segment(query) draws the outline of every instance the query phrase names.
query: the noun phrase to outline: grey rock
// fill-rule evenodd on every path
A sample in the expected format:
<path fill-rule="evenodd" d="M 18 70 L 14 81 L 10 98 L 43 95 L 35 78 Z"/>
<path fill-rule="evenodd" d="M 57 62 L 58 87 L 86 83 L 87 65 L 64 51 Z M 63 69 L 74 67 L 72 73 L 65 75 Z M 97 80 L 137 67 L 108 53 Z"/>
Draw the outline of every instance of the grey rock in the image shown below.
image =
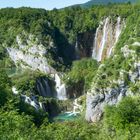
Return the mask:
<path fill-rule="evenodd" d="M 92 122 L 90 121 L 95 122 L 96 122 L 100 120 L 103 114 L 105 105 L 114 105 L 118 103 L 124 96 L 126 96 L 125 94 L 128 88 L 128 87 L 123 85 L 124 88 L 122 88 L 122 85 L 116 88 L 108 88 L 108 93 L 103 94 L 99 94 L 92 96 L 94 95 L 88 94 L 87 95 L 86 102 L 87 104 L 86 109 L 86 113 L 85 117 L 87 121 Z"/>

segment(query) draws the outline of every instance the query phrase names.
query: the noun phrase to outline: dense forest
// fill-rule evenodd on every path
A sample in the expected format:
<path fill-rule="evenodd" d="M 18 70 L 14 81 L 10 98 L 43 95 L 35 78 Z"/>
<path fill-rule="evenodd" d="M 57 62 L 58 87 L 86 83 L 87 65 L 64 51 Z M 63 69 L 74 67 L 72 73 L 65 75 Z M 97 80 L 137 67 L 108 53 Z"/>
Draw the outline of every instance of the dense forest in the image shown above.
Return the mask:
<path fill-rule="evenodd" d="M 117 4 L 126 3 L 133 3 L 131 4 L 136 3 L 140 2 L 138 1 L 140 0 L 105 0 L 107 1 L 101 0 L 91 0 L 87 2 L 83 4 L 82 3 L 82 7 L 90 7 L 94 5 L 105 5 L 112 4 L 116 4 L 119 3 Z"/>
<path fill-rule="evenodd" d="M 121 48 L 126 44 L 130 44 L 129 48 L 136 52 L 135 59 L 139 60 L 140 49 L 131 45 L 135 40 L 140 42 L 140 5 L 132 5 L 128 3 L 126 4 L 99 6 L 95 6 L 85 9 L 79 6 L 61 9 L 54 9 L 51 11 L 47 11 L 43 9 L 36 9 L 23 7 L 18 9 L 10 8 L 0 9 L 0 139 L 5 140 L 14 140 L 18 139 L 29 140 L 90 140 L 108 140 L 112 139 L 125 140 L 139 140 L 140 134 L 140 109 L 139 86 L 139 79 L 134 83 L 130 83 L 127 73 L 123 77 L 127 85 L 134 91 L 135 94 L 134 98 L 129 96 L 124 98 L 116 105 L 106 105 L 104 113 L 100 121 L 94 123 L 85 121 L 86 103 L 86 94 L 96 83 L 96 87 L 103 89 L 109 86 L 116 87 L 111 81 L 118 78 L 119 73 L 122 69 L 128 71 L 134 69 L 133 65 L 134 61 L 131 57 L 125 58 L 122 53 Z M 39 94 L 35 87 L 35 85 L 37 78 L 47 78 L 51 86 L 55 85 L 51 76 L 39 70 L 33 71 L 29 68 L 23 72 L 13 76 L 9 75 L 9 69 L 17 68 L 22 69 L 18 63 L 22 63 L 26 66 L 28 65 L 20 61 L 16 64 L 12 61 L 7 52 L 7 48 L 11 46 L 15 49 L 20 49 L 16 42 L 19 35 L 23 44 L 29 46 L 33 43 L 37 46 L 41 45 L 45 47 L 47 54 L 43 54 L 42 58 L 47 58 L 48 63 L 51 67 L 64 75 L 62 79 L 69 89 L 72 89 L 76 95 L 68 95 L 71 97 L 75 96 L 78 97 L 82 95 L 82 106 L 84 108 L 79 117 L 73 120 L 67 121 L 56 121 L 52 119 L 51 115 L 54 110 L 60 113 L 65 108 L 68 106 L 72 99 L 68 99 L 68 101 L 60 101 L 55 98 L 39 97 Z M 111 17 L 114 22 L 118 16 L 119 16 L 126 21 L 126 27 L 122 33 L 119 41 L 114 50 L 114 55 L 99 62 L 91 58 L 91 53 L 90 55 L 92 41 L 90 41 L 89 36 L 94 34 L 100 23 L 105 17 Z M 48 105 L 52 104 L 55 109 L 44 111 L 40 108 L 37 112 L 35 108 L 26 103 L 20 98 L 23 91 L 30 96 L 30 92 L 33 92 L 39 99 L 37 100 L 44 102 Z M 75 49 L 75 45 L 78 40 L 79 44 L 79 49 L 82 53 L 77 57 Z M 12 88 L 15 84 L 20 94 L 16 95 L 12 93 Z M 22 51 L 25 55 L 28 49 Z M 34 35 L 31 37 L 27 35 Z M 35 55 L 39 58 L 38 54 Z"/>

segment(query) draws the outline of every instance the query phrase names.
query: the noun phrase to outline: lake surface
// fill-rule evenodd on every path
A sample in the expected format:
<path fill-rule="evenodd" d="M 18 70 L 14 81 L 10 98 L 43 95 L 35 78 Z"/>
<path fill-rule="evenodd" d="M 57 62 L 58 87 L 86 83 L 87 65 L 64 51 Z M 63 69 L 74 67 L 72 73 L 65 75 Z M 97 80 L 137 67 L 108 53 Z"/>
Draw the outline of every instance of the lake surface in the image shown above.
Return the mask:
<path fill-rule="evenodd" d="M 76 115 L 71 113 L 63 113 L 61 114 L 60 114 L 54 118 L 54 121 L 61 121 L 59 122 L 64 121 L 71 121 L 77 119 L 79 116 L 79 114 Z"/>

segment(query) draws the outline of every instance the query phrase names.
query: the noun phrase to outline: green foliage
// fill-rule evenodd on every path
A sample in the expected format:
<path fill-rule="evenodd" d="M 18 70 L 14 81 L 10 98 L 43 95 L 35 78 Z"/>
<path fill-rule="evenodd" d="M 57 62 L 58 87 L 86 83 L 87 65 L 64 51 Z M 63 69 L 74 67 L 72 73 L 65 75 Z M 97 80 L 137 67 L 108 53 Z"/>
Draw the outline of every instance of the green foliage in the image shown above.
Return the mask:
<path fill-rule="evenodd" d="M 83 60 L 76 61 L 74 62 L 71 70 L 68 74 L 65 79 L 66 79 L 66 81 L 67 85 L 72 86 L 77 84 L 78 85 L 79 83 L 83 83 L 85 85 L 81 85 L 85 87 L 85 90 L 87 90 L 90 86 L 94 76 L 96 75 L 96 71 L 97 71 L 99 65 L 97 61 L 92 59 L 81 59 Z"/>
<path fill-rule="evenodd" d="M 95 6 L 100 5 L 106 5 L 117 4 L 128 3 L 126 4 L 136 3 L 139 1 L 137 0 L 128 0 L 130 1 L 126 0 L 105 0 L 107 1 L 101 0 L 91 0 L 81 5 L 83 7 L 90 7 L 94 5 L 97 5 Z"/>
<path fill-rule="evenodd" d="M 18 74 L 12 77 L 13 84 L 16 86 L 17 90 L 24 92 L 22 91 L 24 91 L 28 92 L 33 91 L 35 92 L 36 80 L 41 77 L 48 77 L 48 78 L 50 77 L 42 73 L 38 72 L 40 71 L 35 71 L 27 70 L 26 71 L 22 72 L 24 73 Z"/>
<path fill-rule="evenodd" d="M 19 115 L 16 111 L 4 112 L 6 111 L 0 111 L 0 137 L 2 140 L 7 139 L 5 140 L 10 140 L 21 139 L 28 140 L 32 138 L 32 135 L 35 130 L 34 125 L 31 121 L 31 118 L 28 116 L 23 115 Z"/>
<path fill-rule="evenodd" d="M 129 139 L 131 139 L 136 136 L 139 132 L 140 124 L 140 107 L 139 102 L 140 102 L 139 98 L 126 97 L 116 106 L 107 106 L 105 112 L 105 119 L 104 117 L 105 124 L 107 127 L 109 134 L 114 133 L 114 135 L 118 136 L 120 135 L 125 136 Z M 128 133 L 128 137 L 127 135 Z"/>
<path fill-rule="evenodd" d="M 126 44 L 131 45 L 132 42 L 139 39 L 140 32 L 139 27 L 140 20 L 139 15 L 140 7 L 136 5 L 125 4 L 127 5 L 119 5 L 99 6 L 88 9 L 83 9 L 79 7 L 72 7 L 59 10 L 47 11 L 40 9 L 21 8 L 19 9 L 8 8 L 0 10 L 0 59 L 2 60 L 0 74 L 0 139 L 12 140 L 19 139 L 31 139 L 36 140 L 40 139 L 57 140 L 85 140 L 100 139 L 104 140 L 109 139 L 139 139 L 140 123 L 140 110 L 139 99 L 126 98 L 116 106 L 108 107 L 106 108 L 104 121 L 99 124 L 89 124 L 83 121 L 83 118 L 72 122 L 55 122 L 49 123 L 47 114 L 41 111 L 37 112 L 30 106 L 20 101 L 19 98 L 11 94 L 11 79 L 7 77 L 6 73 L 3 71 L 5 67 L 13 67 L 12 63 L 7 59 L 7 55 L 5 53 L 5 43 L 9 46 L 17 47 L 16 44 L 16 36 L 20 34 L 25 45 L 26 43 L 26 36 L 22 35 L 24 30 L 27 34 L 34 34 L 44 46 L 47 47 L 48 52 L 46 56 L 49 60 L 49 63 L 60 70 L 65 70 L 66 66 L 70 66 L 74 58 L 73 57 L 74 54 L 69 51 L 75 43 L 77 35 L 81 33 L 92 31 L 94 32 L 102 18 L 109 15 L 113 18 L 119 15 L 123 18 L 126 18 L 126 28 L 122 34 L 119 42 L 116 47 L 115 52 L 116 58 L 115 56 L 103 62 L 105 64 L 99 69 L 97 77 L 96 75 L 99 64 L 95 60 L 85 59 L 74 62 L 70 72 L 66 76 L 65 80 L 68 85 L 75 88 L 79 93 L 83 86 L 86 91 L 90 86 L 93 78 L 100 88 L 105 88 L 111 85 L 110 81 L 119 79 L 119 71 L 123 69 L 126 70 L 133 69 L 133 62 L 130 56 L 127 60 L 119 50 Z M 14 85 L 16 85 L 17 89 L 23 91 L 30 91 L 34 90 L 36 78 L 45 76 L 37 72 L 34 73 L 26 72 L 11 78 Z M 48 113 L 55 111 L 54 108 L 59 112 L 59 108 L 55 108 L 58 104 L 65 108 L 68 103 L 59 102 L 54 99 L 46 99 L 39 99 L 48 105 L 53 104 L 53 108 L 48 109 Z M 139 85 L 133 85 L 132 89 L 138 93 Z M 139 47 L 130 46 L 130 48 L 134 50 L 139 54 Z M 54 41 L 55 45 L 49 48 L 49 43 Z M 124 80 L 128 82 L 128 74 L 124 75 Z"/>

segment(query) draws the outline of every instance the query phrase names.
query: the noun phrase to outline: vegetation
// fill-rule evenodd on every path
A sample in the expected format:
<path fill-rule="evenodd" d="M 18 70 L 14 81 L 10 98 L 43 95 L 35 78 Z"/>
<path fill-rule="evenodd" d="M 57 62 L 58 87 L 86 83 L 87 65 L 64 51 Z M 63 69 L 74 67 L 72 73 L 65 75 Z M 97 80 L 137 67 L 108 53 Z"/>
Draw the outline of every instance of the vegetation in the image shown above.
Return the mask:
<path fill-rule="evenodd" d="M 21 74 L 19 80 L 17 76 L 9 78 L 4 70 L 9 66 L 16 67 L 8 61 L 8 56 L 5 52 L 7 46 L 17 47 L 16 40 L 16 36 L 25 32 L 28 34 L 34 34 L 43 45 L 47 48 L 48 52 L 47 56 L 50 60 L 50 64 L 61 71 L 68 71 L 65 80 L 67 85 L 78 88 L 79 83 L 82 83 L 77 92 L 78 93 L 82 86 L 86 92 L 89 88 L 92 81 L 96 83 L 99 88 L 105 88 L 111 86 L 115 86 L 110 82 L 113 80 L 118 80 L 121 69 L 126 71 L 134 69 L 133 65 L 134 61 L 131 56 L 126 59 L 120 49 L 125 45 L 128 44 L 132 50 L 136 51 L 139 56 L 139 50 L 138 46 L 133 47 L 132 43 L 140 39 L 140 31 L 139 29 L 140 19 L 139 15 L 140 11 L 139 5 L 124 4 L 124 5 L 99 6 L 88 9 L 83 9 L 80 7 L 72 7 L 59 10 L 55 9 L 52 11 L 46 11 L 42 9 L 21 8 L 17 9 L 9 8 L 0 10 L 0 85 L 0 139 L 5 140 L 13 140 L 18 139 L 29 140 L 31 139 L 36 140 L 40 139 L 57 140 L 88 140 L 93 139 L 97 140 L 126 139 L 138 140 L 140 136 L 139 132 L 140 130 L 140 104 L 139 96 L 134 98 L 130 97 L 124 98 L 120 103 L 115 106 L 107 106 L 102 120 L 98 123 L 93 124 L 85 122 L 83 116 L 75 121 L 65 122 L 50 122 L 49 117 L 49 111 L 45 112 L 41 110 L 37 111 L 32 107 L 21 101 L 19 96 L 14 96 L 11 91 L 12 85 L 16 85 L 19 90 L 23 91 L 25 90 L 31 92 L 34 88 L 36 78 L 47 76 L 37 72 L 32 73 L 28 72 Z M 123 32 L 114 52 L 115 52 L 116 57 L 112 57 L 104 61 L 101 68 L 95 60 L 87 59 L 83 59 L 79 61 L 75 61 L 72 66 L 72 61 L 75 60 L 74 56 L 73 46 L 76 41 L 76 37 L 81 33 L 92 31 L 94 32 L 102 18 L 109 15 L 115 17 L 119 15 L 126 19 L 126 28 Z M 123 78 L 124 78 L 125 82 L 131 87 L 133 91 L 139 94 L 139 83 L 133 84 L 129 82 L 128 75 L 126 72 Z M 62 102 L 56 101 L 53 99 L 46 99 L 45 102 L 54 104 L 63 104 Z M 48 43 L 52 42 L 56 45 L 48 47 Z M 44 102 L 44 99 L 40 98 L 39 100 Z M 27 37 L 23 36 L 23 40 Z M 139 58 L 136 55 L 136 60 Z"/>
<path fill-rule="evenodd" d="M 46 57 L 48 58 L 48 62 L 56 69 L 60 71 L 64 71 L 71 66 L 72 62 L 76 58 L 75 53 L 74 47 L 75 45 L 76 39 L 81 33 L 90 32 L 94 33 L 98 25 L 102 18 L 109 15 L 115 17 L 119 15 L 124 18 L 134 14 L 134 13 L 138 13 L 139 9 L 138 5 L 132 6 L 128 4 L 124 5 L 120 5 L 102 6 L 98 6 L 88 9 L 84 9 L 79 6 L 69 8 L 65 8 L 60 10 L 55 9 L 51 11 L 46 11 L 42 9 L 37 9 L 25 8 L 25 7 L 17 9 L 10 8 L 2 9 L 0 11 L 0 53 L 2 58 L 8 62 L 7 67 L 10 65 L 11 67 L 11 62 L 6 60 L 9 58 L 6 54 L 6 48 L 11 46 L 16 48 L 18 45 L 16 41 L 16 37 L 17 35 L 21 36 L 22 42 L 25 46 L 28 38 L 30 34 L 33 34 L 35 38 L 37 38 L 42 45 L 46 47 L 47 53 Z"/>
<path fill-rule="evenodd" d="M 87 91 L 90 87 L 93 79 L 96 74 L 96 72 L 98 68 L 99 65 L 97 61 L 92 59 L 81 59 L 83 60 L 76 61 L 73 63 L 71 71 L 69 72 L 68 73 L 65 77 L 65 81 L 69 88 L 71 88 L 75 91 L 72 92 L 75 92 L 80 95 L 81 95 Z M 80 92 L 81 90 L 81 94 Z"/>
<path fill-rule="evenodd" d="M 34 121 L 35 114 L 31 113 L 28 113 L 27 110 L 22 111 L 19 105 L 18 107 L 18 102 L 19 102 L 18 98 L 13 96 L 8 89 L 8 92 L 5 84 L 2 91 L 2 87 L 0 89 L 0 96 L 4 98 L 0 98 L 0 134 L 1 139 L 13 140 L 16 139 L 25 139 L 23 140 L 35 139 L 35 140 L 39 139 L 62 140 L 66 139 L 67 140 L 79 139 L 86 140 L 93 139 L 97 140 L 102 139 L 133 139 L 138 140 L 139 138 L 140 119 L 139 118 L 140 113 L 139 98 L 132 98 L 130 97 L 126 98 L 120 102 L 117 106 L 107 106 L 105 112 L 104 118 L 102 122 L 95 124 L 90 124 L 86 122 L 83 121 L 83 118 L 74 121 L 66 122 L 57 122 L 49 123 L 47 117 L 46 117 L 41 121 L 40 117 L 38 115 L 37 118 L 38 122 Z M 5 97 L 1 96 L 3 95 L 7 96 Z M 30 109 L 29 105 L 27 108 Z M 6 91 L 4 93 L 3 90 L 4 90 Z"/>
<path fill-rule="evenodd" d="M 105 0 L 107 1 L 101 0 L 91 0 L 89 1 L 84 4 L 82 4 L 82 7 L 90 7 L 94 5 L 105 5 L 112 4 L 116 3 L 114 4 L 118 3 L 116 4 L 129 3 L 127 4 L 134 3 L 132 4 L 139 2 L 139 0 L 128 0 L 130 1 L 126 0 Z"/>
<path fill-rule="evenodd" d="M 114 137 L 114 136 L 119 139 L 138 139 L 140 128 L 140 118 L 139 120 L 140 112 L 140 107 L 139 102 L 140 102 L 138 97 L 134 98 L 130 97 L 126 97 L 128 98 L 124 98 L 117 106 L 110 106 L 106 107 L 105 118 L 104 117 L 105 124 L 107 128 L 108 134 L 109 132 L 110 137 Z"/>

